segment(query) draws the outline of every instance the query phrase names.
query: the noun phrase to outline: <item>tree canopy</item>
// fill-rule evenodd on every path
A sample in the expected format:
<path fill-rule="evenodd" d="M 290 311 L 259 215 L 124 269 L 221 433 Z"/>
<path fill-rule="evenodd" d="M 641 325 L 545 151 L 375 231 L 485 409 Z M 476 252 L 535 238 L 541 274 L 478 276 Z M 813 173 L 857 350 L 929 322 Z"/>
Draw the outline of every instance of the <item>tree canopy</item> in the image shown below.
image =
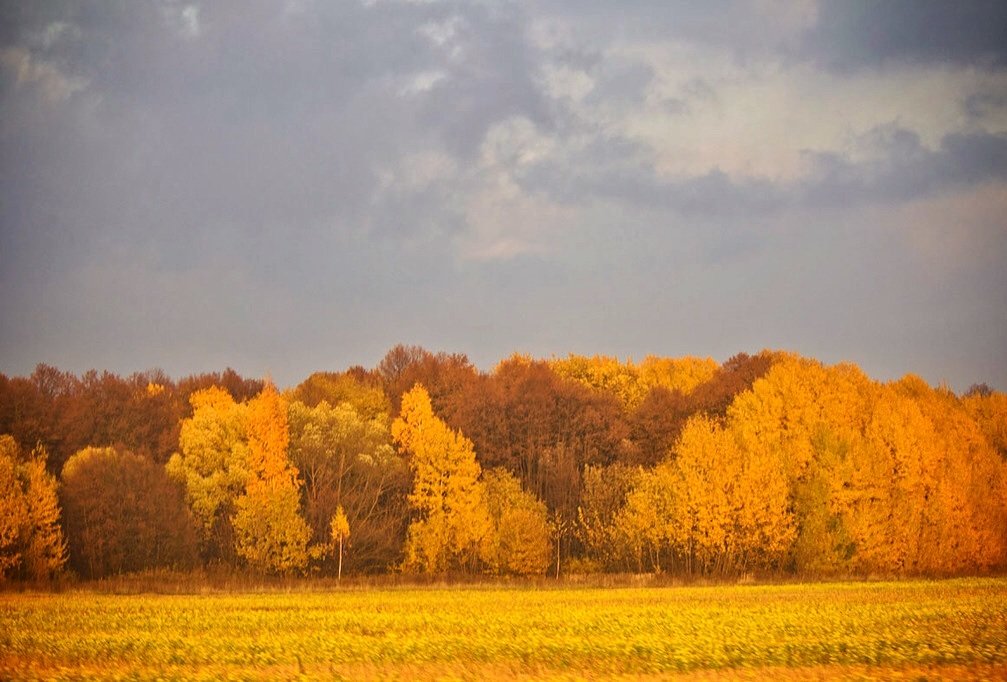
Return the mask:
<path fill-rule="evenodd" d="M 632 571 L 710 575 L 954 575 L 1007 569 L 1007 395 L 979 383 L 961 396 L 912 376 L 878 383 L 853 364 L 831 365 L 780 350 L 736 355 L 719 365 L 709 358 L 646 357 L 641 363 L 602 355 L 539 359 L 517 354 L 482 372 L 463 355 L 399 345 L 373 367 L 317 372 L 283 393 L 268 380 L 248 379 L 231 370 L 173 380 L 158 369 L 122 377 L 94 370 L 79 376 L 42 364 L 28 377 L 0 377 L 0 486 L 0 577 L 44 580 L 65 566 L 87 578 L 164 566 L 218 565 L 264 573 L 360 574 L 393 571 L 536 575 L 555 572 Z"/>

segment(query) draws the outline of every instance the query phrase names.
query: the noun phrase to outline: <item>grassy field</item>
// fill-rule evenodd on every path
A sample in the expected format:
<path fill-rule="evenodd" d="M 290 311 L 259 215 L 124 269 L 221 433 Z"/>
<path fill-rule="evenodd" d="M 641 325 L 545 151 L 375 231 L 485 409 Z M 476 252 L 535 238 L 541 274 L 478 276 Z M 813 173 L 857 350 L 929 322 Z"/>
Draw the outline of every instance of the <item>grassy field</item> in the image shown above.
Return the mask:
<path fill-rule="evenodd" d="M 969 579 L 931 582 L 644 588 L 567 588 L 433 587 L 190 595 L 117 595 L 74 592 L 55 594 L 0 594 L 0 679 L 51 678 L 350 679 L 593 679 L 606 678 L 661 679 L 680 675 L 703 678 L 956 678 L 1007 679 L 1007 579 Z"/>

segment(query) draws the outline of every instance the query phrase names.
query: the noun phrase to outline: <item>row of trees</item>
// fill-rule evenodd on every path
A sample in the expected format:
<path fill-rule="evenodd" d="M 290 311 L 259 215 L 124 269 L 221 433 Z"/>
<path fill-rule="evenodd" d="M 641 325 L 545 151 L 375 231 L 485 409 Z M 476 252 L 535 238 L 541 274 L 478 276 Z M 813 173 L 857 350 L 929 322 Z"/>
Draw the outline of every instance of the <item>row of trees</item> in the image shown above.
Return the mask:
<path fill-rule="evenodd" d="M 637 571 L 718 574 L 764 571 L 824 574 L 877 571 L 894 574 L 963 573 L 1007 565 L 1007 396 L 979 385 L 962 397 L 912 377 L 886 384 L 872 381 L 852 365 L 828 366 L 784 352 L 739 355 L 719 366 L 710 359 L 647 358 L 641 363 L 577 356 L 546 361 L 514 355 L 489 372 L 478 372 L 465 357 L 398 345 L 374 369 L 315 374 L 288 392 L 228 372 L 173 381 L 158 371 L 128 376 L 91 373 L 79 378 L 43 365 L 27 378 L 0 376 L 0 432 L 5 432 L 0 467 L 4 503 L 0 510 L 0 575 L 41 578 L 57 570 L 67 555 L 74 571 L 93 577 L 159 566 L 190 567 L 213 562 L 265 572 L 371 573 L 384 571 L 540 574 L 549 571 Z"/>

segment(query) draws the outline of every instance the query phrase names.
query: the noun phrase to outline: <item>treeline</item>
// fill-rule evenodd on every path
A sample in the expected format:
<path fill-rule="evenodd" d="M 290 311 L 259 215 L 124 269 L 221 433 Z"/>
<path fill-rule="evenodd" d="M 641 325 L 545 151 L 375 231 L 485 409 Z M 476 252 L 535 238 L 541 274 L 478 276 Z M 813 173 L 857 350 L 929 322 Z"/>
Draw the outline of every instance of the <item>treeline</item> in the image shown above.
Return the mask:
<path fill-rule="evenodd" d="M 122 377 L 106 372 L 76 376 L 41 364 L 30 377 L 0 377 L 0 448 L 0 577 L 38 580 L 68 569 L 90 578 L 159 567 L 221 565 L 263 573 L 335 575 L 387 572 L 527 574 L 623 571 L 715 575 L 748 573 L 940 575 L 979 572 L 1007 567 L 1007 396 L 980 384 L 961 396 L 911 376 L 889 383 L 874 382 L 853 365 L 829 366 L 788 353 L 741 354 L 720 365 L 709 359 L 649 357 L 638 364 L 605 357 L 540 360 L 516 355 L 481 373 L 464 357 L 397 345 L 375 368 L 316 373 L 282 394 L 271 382 L 244 378 L 231 370 L 174 380 L 157 371 Z"/>

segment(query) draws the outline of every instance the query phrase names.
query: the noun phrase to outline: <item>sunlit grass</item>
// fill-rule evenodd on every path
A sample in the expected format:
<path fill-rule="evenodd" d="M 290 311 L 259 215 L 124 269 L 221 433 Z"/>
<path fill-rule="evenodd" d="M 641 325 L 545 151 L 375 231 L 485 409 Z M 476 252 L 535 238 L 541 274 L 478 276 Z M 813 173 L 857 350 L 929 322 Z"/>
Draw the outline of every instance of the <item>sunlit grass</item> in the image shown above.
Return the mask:
<path fill-rule="evenodd" d="M 186 595 L 0 594 L 0 679 L 105 677 L 286 678 L 301 676 L 334 678 L 460 678 L 661 676 L 674 673 L 709 673 L 716 676 L 863 676 L 881 672 L 917 675 L 999 677 L 1007 670 L 1007 579 L 967 579 L 954 581 L 757 586 L 588 589 L 473 588 L 401 588 L 320 592 Z"/>

